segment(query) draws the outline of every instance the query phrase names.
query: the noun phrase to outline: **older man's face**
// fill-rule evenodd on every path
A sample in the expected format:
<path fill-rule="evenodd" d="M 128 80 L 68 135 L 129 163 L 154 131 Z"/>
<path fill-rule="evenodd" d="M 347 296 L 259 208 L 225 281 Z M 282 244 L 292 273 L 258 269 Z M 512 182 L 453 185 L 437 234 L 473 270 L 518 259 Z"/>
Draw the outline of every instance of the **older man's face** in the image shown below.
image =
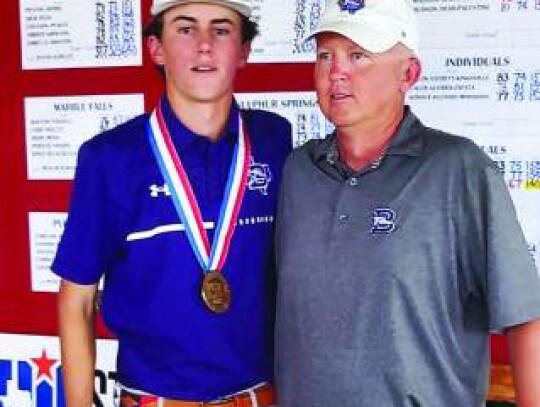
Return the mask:
<path fill-rule="evenodd" d="M 388 116 L 403 108 L 405 94 L 416 79 L 411 82 L 409 68 L 412 54 L 399 44 L 384 53 L 370 53 L 346 37 L 338 34 L 325 32 L 317 35 L 317 57 L 314 76 L 316 90 L 320 107 L 325 116 L 339 128 L 354 127 L 360 125 L 368 125 L 372 122 L 376 123 Z"/>

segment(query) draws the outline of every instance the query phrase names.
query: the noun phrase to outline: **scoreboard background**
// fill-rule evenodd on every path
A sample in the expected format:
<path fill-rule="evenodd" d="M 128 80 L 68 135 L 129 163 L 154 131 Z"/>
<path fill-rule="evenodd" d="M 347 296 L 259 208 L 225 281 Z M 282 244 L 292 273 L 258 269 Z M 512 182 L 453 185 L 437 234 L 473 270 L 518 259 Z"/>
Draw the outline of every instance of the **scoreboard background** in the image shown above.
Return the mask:
<path fill-rule="evenodd" d="M 70 180 L 30 180 L 27 171 L 27 150 L 25 134 L 24 97 L 118 94 L 143 94 L 145 110 L 150 110 L 161 93 L 161 81 L 144 49 L 142 66 L 22 70 L 20 13 L 18 1 L 12 0 L 3 3 L 3 21 L 0 25 L 0 36 L 5 39 L 0 67 L 0 228 L 0 333 L 55 336 L 57 332 L 56 293 L 32 291 L 29 232 L 29 212 L 66 212 L 71 184 Z M 540 1 L 491 0 L 486 2 L 508 14 L 504 27 L 498 26 L 499 12 L 493 20 L 493 31 L 513 28 L 499 37 L 500 49 L 477 41 L 483 48 L 462 50 L 451 35 L 446 39 L 441 16 L 443 12 L 458 12 L 458 10 L 434 10 L 428 3 L 417 0 L 415 4 L 421 14 L 422 34 L 431 45 L 422 56 L 425 60 L 423 81 L 414 91 L 410 101 L 415 111 L 429 124 L 462 134 L 460 130 L 474 128 L 469 135 L 495 155 L 512 147 L 500 146 L 506 136 L 494 131 L 492 139 L 477 128 L 492 125 L 484 120 L 471 124 L 471 117 L 483 116 L 487 110 L 491 111 L 493 124 L 501 123 L 499 115 L 507 122 L 512 118 L 517 119 L 503 131 L 526 128 L 527 134 L 514 134 L 523 150 L 533 151 L 533 157 L 526 156 L 526 166 L 540 162 L 540 136 L 538 128 L 532 121 L 520 127 L 521 122 L 540 106 L 540 74 L 538 58 L 540 43 L 538 28 L 524 36 L 524 17 L 537 20 L 536 26 L 540 27 Z M 236 89 L 240 93 L 312 92 L 312 64 L 308 62 L 282 62 L 276 63 L 252 63 L 240 72 Z M 464 94 L 471 89 L 492 86 L 485 93 L 500 102 L 495 110 L 490 102 L 477 102 L 474 96 L 459 104 L 447 94 L 441 94 L 440 89 L 448 90 L 448 78 L 464 67 L 475 68 L 493 74 L 492 80 L 470 84 L 458 90 Z M 525 191 L 516 191 L 513 196 L 520 199 L 518 211 L 531 237 L 531 252 L 537 259 L 540 241 L 540 226 L 538 212 L 540 205 L 540 188 L 534 186 Z M 492 340 L 492 357 L 496 364 L 506 365 L 508 361 L 506 342 L 502 337 L 494 336 Z M 522 70 L 527 76 L 527 85 L 531 90 L 527 104 L 518 105 L 516 97 Z M 461 24 L 473 24 L 479 1 L 460 0 L 453 3 L 472 4 L 468 10 L 461 10 Z M 147 21 L 151 0 L 142 0 L 142 21 Z M 505 51 L 513 48 L 524 39 L 529 42 L 509 57 L 504 56 Z M 512 156 L 501 159 L 508 165 L 506 177 L 515 176 L 509 169 L 517 159 Z M 111 337 L 100 322 L 98 332 L 103 339 Z M 479 29 L 475 32 L 492 38 L 490 29 Z M 468 114 L 463 117 L 454 113 L 464 109 Z M 513 82 L 504 81 L 505 76 L 518 78 Z M 526 4 L 527 11 L 517 11 Z M 443 0 L 429 3 L 445 4 Z M 528 56 L 537 59 L 530 63 Z M 440 70 L 448 70 L 444 76 Z"/>

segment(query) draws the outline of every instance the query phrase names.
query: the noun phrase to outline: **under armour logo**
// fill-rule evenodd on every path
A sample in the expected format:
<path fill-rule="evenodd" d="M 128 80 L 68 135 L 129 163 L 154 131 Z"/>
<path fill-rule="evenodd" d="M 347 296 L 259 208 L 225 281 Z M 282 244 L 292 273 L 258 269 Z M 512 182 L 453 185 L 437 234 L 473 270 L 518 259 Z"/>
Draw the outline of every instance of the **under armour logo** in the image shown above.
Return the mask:
<path fill-rule="evenodd" d="M 165 196 L 170 196 L 171 194 L 168 185 L 166 184 L 160 187 L 160 186 L 156 184 L 153 184 L 149 187 L 150 191 L 150 196 L 155 198 L 160 196 L 161 193 Z"/>
<path fill-rule="evenodd" d="M 372 223 L 371 234 L 388 234 L 393 232 L 395 228 L 395 224 L 396 214 L 392 209 L 386 208 L 378 208 L 374 210 L 372 217 Z"/>

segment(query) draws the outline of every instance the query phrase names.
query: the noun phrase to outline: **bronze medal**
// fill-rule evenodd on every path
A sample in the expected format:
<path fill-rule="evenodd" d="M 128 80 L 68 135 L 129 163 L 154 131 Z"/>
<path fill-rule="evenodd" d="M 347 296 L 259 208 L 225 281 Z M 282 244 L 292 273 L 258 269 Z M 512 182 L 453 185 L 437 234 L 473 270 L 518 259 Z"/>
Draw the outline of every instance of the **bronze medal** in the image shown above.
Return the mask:
<path fill-rule="evenodd" d="M 160 102 L 150 116 L 147 131 L 156 160 L 175 203 L 174 207 L 185 228 L 186 235 L 201 268 L 205 273 L 201 289 L 201 295 L 206 305 L 213 313 L 224 313 L 229 309 L 231 301 L 231 293 L 229 285 L 220 270 L 226 262 L 247 186 L 251 163 L 251 145 L 249 135 L 239 112 L 238 117 L 238 139 L 234 145 L 234 151 L 229 170 L 229 178 L 231 182 L 227 182 L 223 195 L 218 219 L 215 219 L 216 227 L 212 241 L 208 236 L 198 202 L 180 156 L 176 150 L 170 134 L 165 123 Z"/>
<path fill-rule="evenodd" d="M 205 273 L 202 285 L 201 294 L 205 303 L 210 310 L 216 313 L 223 313 L 229 308 L 231 300 L 231 294 L 229 285 L 224 277 L 222 272 L 218 271 L 212 271 Z"/>

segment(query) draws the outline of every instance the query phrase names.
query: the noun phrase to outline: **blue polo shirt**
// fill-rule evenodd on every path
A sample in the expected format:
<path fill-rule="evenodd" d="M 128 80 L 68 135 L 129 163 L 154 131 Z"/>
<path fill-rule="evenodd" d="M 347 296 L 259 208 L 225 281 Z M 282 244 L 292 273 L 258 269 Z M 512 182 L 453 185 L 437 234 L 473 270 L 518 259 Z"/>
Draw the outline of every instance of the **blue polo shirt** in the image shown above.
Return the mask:
<path fill-rule="evenodd" d="M 143 115 L 87 141 L 80 148 L 68 219 L 52 268 L 61 278 L 80 284 L 96 284 L 103 275 L 105 279 L 102 307 L 105 322 L 119 339 L 118 376 L 122 385 L 160 396 L 184 400 L 207 401 L 244 389 L 262 381 L 272 381 L 272 356 L 274 277 L 272 233 L 282 166 L 291 146 L 290 124 L 283 118 L 272 113 L 252 110 L 242 112 L 252 146 L 252 157 L 248 184 L 223 273 L 230 285 L 232 298 L 229 311 L 216 315 L 205 306 L 200 293 L 203 273 L 189 242 L 150 147 L 146 132 L 148 115 Z M 193 133 L 177 120 L 167 100 L 162 98 L 163 113 L 172 138 L 193 187 L 211 242 L 218 218 L 238 131 L 238 106 L 234 104 L 224 133 L 216 143 Z"/>

